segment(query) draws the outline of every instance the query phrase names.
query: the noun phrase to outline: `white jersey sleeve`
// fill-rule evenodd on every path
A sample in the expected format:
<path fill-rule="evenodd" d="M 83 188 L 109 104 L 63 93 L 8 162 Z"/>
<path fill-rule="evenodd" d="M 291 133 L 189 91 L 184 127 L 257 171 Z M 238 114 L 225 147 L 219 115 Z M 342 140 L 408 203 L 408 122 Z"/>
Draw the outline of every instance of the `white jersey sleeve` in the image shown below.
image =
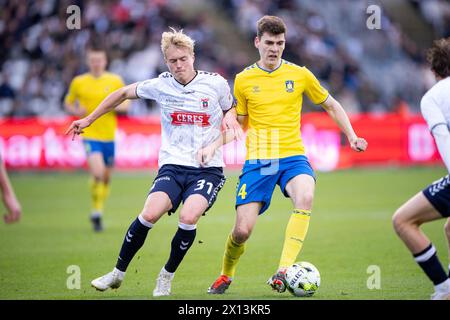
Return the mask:
<path fill-rule="evenodd" d="M 449 120 L 444 113 L 448 108 L 444 105 L 448 103 L 448 100 L 441 101 L 440 95 L 431 90 L 421 99 L 421 112 L 436 142 L 437 147 L 443 161 L 449 173 L 450 173 L 450 141 Z"/>
<path fill-rule="evenodd" d="M 441 110 L 440 109 L 438 104 L 434 97 L 430 95 L 426 95 L 422 98 L 420 106 L 422 114 L 425 120 L 426 121 L 431 132 L 436 128 L 441 125 L 447 127 L 447 122 Z"/>
<path fill-rule="evenodd" d="M 155 78 L 153 79 L 149 79 L 138 83 L 136 87 L 136 94 L 138 98 L 145 99 L 157 100 L 158 98 L 158 84 L 160 79 L 159 78 Z"/>
<path fill-rule="evenodd" d="M 219 102 L 220 108 L 224 111 L 228 111 L 233 105 L 233 97 L 232 97 L 230 88 L 227 81 L 223 77 L 219 76 L 218 82 Z"/>

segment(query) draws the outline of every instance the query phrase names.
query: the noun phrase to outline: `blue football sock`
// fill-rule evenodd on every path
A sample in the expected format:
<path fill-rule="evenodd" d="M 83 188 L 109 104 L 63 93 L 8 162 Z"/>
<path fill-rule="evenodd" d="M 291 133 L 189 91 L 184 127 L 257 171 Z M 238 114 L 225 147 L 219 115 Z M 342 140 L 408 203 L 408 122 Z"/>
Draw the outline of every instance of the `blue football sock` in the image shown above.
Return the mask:
<path fill-rule="evenodd" d="M 128 230 L 122 245 L 117 262 L 116 267 L 118 270 L 125 272 L 129 264 L 138 250 L 141 248 L 144 243 L 149 230 L 150 230 L 153 225 L 149 222 L 145 221 L 140 215 L 130 226 Z"/>
<path fill-rule="evenodd" d="M 447 280 L 448 277 L 437 256 L 435 247 L 431 243 L 427 248 L 422 251 L 418 253 L 413 255 L 416 261 L 423 270 L 428 277 L 433 283 L 435 286 Z"/>
<path fill-rule="evenodd" d="M 193 243 L 196 235 L 196 225 L 188 225 L 180 223 L 177 231 L 175 235 L 172 240 L 170 256 L 165 266 L 166 270 L 171 273 L 175 272 L 187 252 Z"/>

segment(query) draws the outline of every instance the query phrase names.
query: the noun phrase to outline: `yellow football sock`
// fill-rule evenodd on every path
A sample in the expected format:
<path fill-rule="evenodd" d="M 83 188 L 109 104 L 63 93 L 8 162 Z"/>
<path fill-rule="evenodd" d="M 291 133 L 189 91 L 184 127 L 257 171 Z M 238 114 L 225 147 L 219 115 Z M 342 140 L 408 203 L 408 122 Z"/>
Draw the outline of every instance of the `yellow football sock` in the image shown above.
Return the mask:
<path fill-rule="evenodd" d="M 102 182 L 98 182 L 94 180 L 91 180 L 90 183 L 92 206 L 93 211 L 100 213 L 103 211 L 104 203 L 104 183 Z"/>
<path fill-rule="evenodd" d="M 104 204 L 105 202 L 108 197 L 110 193 L 110 188 L 109 184 L 105 183 L 103 183 L 103 187 L 102 200 Z"/>
<path fill-rule="evenodd" d="M 224 251 L 222 270 L 221 274 L 225 275 L 231 278 L 233 278 L 236 270 L 236 266 L 239 260 L 240 256 L 244 253 L 245 247 L 245 243 L 240 244 L 236 243 L 230 234 L 228 237 L 225 247 L 225 253 Z"/>
<path fill-rule="evenodd" d="M 286 228 L 285 239 L 281 256 L 279 265 L 279 269 L 286 268 L 295 263 L 298 255 L 301 250 L 308 230 L 310 218 L 311 211 L 309 210 L 294 209 Z"/>

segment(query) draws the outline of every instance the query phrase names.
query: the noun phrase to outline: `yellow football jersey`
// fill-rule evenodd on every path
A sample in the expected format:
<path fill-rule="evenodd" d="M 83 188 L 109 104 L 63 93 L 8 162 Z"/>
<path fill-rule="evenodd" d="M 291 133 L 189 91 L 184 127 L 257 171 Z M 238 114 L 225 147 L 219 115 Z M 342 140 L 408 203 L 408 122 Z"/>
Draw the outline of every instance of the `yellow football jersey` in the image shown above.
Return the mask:
<path fill-rule="evenodd" d="M 120 76 L 105 71 L 100 77 L 96 78 L 89 73 L 86 73 L 78 76 L 73 79 L 70 85 L 68 93 L 65 98 L 66 104 L 71 104 L 78 100 L 79 105 L 86 109 L 88 115 L 112 92 L 124 86 L 124 83 Z M 83 138 L 102 141 L 110 141 L 114 140 L 116 128 L 117 128 L 117 120 L 115 112 L 113 111 L 104 115 L 95 121 L 92 125 L 85 129 L 84 128 Z"/>
<path fill-rule="evenodd" d="M 238 115 L 248 115 L 248 127 L 246 144 L 247 148 L 247 159 L 272 159 L 283 158 L 296 155 L 302 155 L 306 152 L 301 138 L 300 125 L 303 96 L 304 92 L 314 104 L 321 104 L 328 98 L 329 92 L 322 87 L 316 77 L 305 67 L 301 67 L 283 60 L 278 68 L 270 72 L 259 67 L 256 63 L 245 69 L 235 77 L 234 94 L 237 101 L 236 108 Z"/>

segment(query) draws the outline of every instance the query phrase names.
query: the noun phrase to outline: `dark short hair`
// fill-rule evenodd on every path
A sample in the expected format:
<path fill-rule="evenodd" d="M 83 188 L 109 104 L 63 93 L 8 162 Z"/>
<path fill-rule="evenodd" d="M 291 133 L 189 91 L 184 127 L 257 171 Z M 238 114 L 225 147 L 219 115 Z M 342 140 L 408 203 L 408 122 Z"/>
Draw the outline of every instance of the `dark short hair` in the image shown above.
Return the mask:
<path fill-rule="evenodd" d="M 102 53 L 104 54 L 106 58 L 107 64 L 109 63 L 109 59 L 108 52 L 104 46 L 99 44 L 91 44 L 93 45 L 89 45 L 86 47 L 85 56 L 88 57 L 90 53 Z"/>
<path fill-rule="evenodd" d="M 105 48 L 103 46 L 99 45 L 90 45 L 86 48 L 86 52 L 104 52 L 106 54 L 107 52 Z"/>
<path fill-rule="evenodd" d="M 287 28 L 283 20 L 280 18 L 276 16 L 271 16 L 265 15 L 257 21 L 257 38 L 261 38 L 264 33 L 268 33 L 272 35 L 286 34 L 287 30 Z"/>
<path fill-rule="evenodd" d="M 432 47 L 428 49 L 427 54 L 427 59 L 431 66 L 431 70 L 435 72 L 439 76 L 443 78 L 450 76 L 450 37 L 448 38 L 444 38 L 434 41 Z"/>

